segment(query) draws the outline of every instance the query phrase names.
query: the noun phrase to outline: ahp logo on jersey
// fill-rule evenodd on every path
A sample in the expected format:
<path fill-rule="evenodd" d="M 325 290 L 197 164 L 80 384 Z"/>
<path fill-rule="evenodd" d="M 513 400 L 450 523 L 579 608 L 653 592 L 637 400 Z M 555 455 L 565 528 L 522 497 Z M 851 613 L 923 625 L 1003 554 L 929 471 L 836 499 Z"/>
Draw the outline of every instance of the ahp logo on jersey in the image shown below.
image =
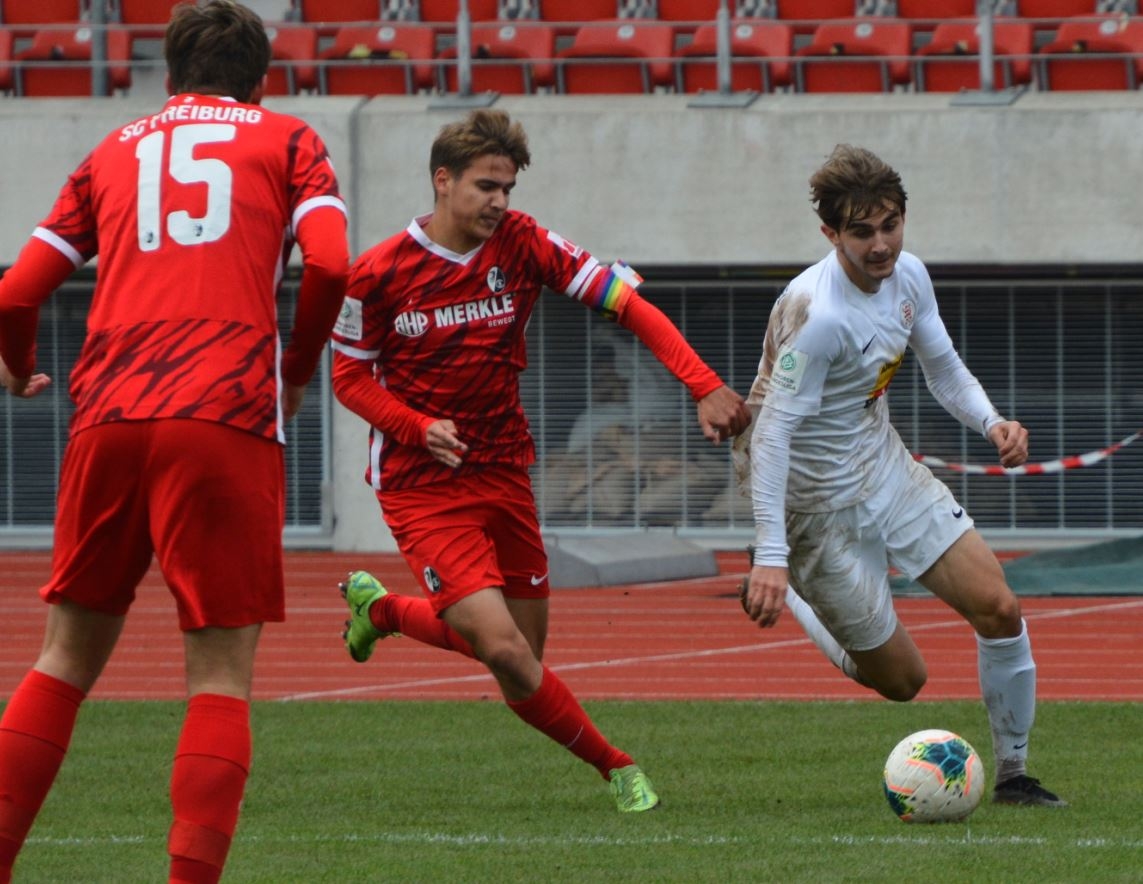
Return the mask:
<path fill-rule="evenodd" d="M 421 336 L 425 333 L 429 325 L 428 317 L 423 313 L 414 310 L 399 314 L 394 321 L 394 330 L 403 336 L 412 338 Z"/>
<path fill-rule="evenodd" d="M 504 290 L 507 284 L 506 276 L 498 266 L 493 266 L 488 272 L 486 279 L 487 284 L 490 290 L 495 294 L 497 294 Z"/>

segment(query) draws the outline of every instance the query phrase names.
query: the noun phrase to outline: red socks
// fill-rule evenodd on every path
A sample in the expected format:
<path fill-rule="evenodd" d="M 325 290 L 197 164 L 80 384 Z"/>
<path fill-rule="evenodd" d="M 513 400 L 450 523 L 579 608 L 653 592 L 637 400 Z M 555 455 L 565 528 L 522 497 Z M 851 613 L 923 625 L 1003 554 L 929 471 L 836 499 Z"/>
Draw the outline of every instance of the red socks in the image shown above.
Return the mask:
<path fill-rule="evenodd" d="M 469 643 L 436 615 L 427 599 L 389 593 L 371 607 L 369 613 L 373 626 L 381 632 L 399 632 L 406 636 L 429 645 L 457 652 L 474 659 L 475 655 Z"/>
<path fill-rule="evenodd" d="M 84 692 L 64 682 L 33 669 L 29 671 L 10 699 L 0 723 L 0 882 L 9 882 L 13 863 L 64 759 L 74 727 L 79 707 L 85 696 Z"/>
<path fill-rule="evenodd" d="M 212 694 L 198 694 L 191 697 L 175 756 L 171 780 L 171 800 L 175 818 L 169 833 L 168 852 L 171 856 L 170 881 L 191 884 L 216 884 L 221 875 L 238 820 L 240 805 L 249 770 L 252 752 L 248 702 L 234 697 Z"/>
<path fill-rule="evenodd" d="M 581 759 L 597 768 L 604 778 L 608 780 L 610 770 L 635 763 L 629 755 L 610 745 L 592 722 L 565 684 L 545 665 L 540 686 L 532 696 L 522 701 L 508 701 L 507 705 L 525 722 L 559 743 Z"/>

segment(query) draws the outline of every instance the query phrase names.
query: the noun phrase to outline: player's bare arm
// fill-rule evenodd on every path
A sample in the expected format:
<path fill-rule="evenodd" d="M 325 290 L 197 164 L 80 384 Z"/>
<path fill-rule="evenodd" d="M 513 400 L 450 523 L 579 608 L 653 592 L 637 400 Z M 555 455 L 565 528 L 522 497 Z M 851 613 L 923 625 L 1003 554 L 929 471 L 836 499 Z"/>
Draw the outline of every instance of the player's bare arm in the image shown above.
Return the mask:
<path fill-rule="evenodd" d="M 4 362 L 0 359 L 0 383 L 11 395 L 22 398 L 32 398 L 45 390 L 51 383 L 51 379 L 47 374 L 38 373 L 25 378 L 17 377 L 11 374 Z"/>
<path fill-rule="evenodd" d="M 705 437 L 717 445 L 724 439 L 739 435 L 750 425 L 751 415 L 742 396 L 725 385 L 720 387 L 698 401 L 697 406 L 698 421 Z"/>
<path fill-rule="evenodd" d="M 425 445 L 434 458 L 447 466 L 454 468 L 459 467 L 463 461 L 463 456 L 468 450 L 468 446 L 458 437 L 456 425 L 451 420 L 443 419 L 434 422 L 427 427 L 425 434 Z"/>
<path fill-rule="evenodd" d="M 1025 463 L 1028 458 L 1028 431 L 1017 421 L 1004 421 L 993 426 L 988 433 L 990 441 L 995 445 L 999 453 L 1001 465 L 1007 468 L 1019 466 Z"/>
<path fill-rule="evenodd" d="M 762 628 L 772 627 L 777 623 L 784 605 L 789 573 L 787 567 L 756 565 L 751 568 L 748 586 L 742 600 L 743 606 L 748 616 Z"/>

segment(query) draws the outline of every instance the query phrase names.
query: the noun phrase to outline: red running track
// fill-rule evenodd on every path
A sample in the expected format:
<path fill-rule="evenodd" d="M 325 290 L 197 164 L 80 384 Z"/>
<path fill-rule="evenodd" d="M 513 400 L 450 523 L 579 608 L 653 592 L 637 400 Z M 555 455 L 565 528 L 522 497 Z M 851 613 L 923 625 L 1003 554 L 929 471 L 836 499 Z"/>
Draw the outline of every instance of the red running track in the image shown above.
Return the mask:
<path fill-rule="evenodd" d="M 788 612 L 774 629 L 760 630 L 743 616 L 734 592 L 744 569 L 741 553 L 719 553 L 722 576 L 676 582 L 604 588 L 563 589 L 553 592 L 547 660 L 581 699 L 768 699 L 829 700 L 876 699 L 840 675 L 805 637 Z M 335 585 L 352 568 L 370 568 L 392 591 L 413 592 L 412 578 L 397 555 L 296 552 L 287 554 L 287 622 L 265 627 L 253 692 L 261 700 L 498 699 L 497 686 L 479 663 L 402 637 L 383 641 L 368 664 L 351 663 L 339 639 L 346 610 Z M 1143 701 L 1143 597 L 1082 597 L 1031 597 L 1022 599 L 1037 661 L 1040 699 Z M 92 696 L 105 699 L 182 699 L 182 654 L 173 605 L 154 568 L 144 582 L 116 653 Z M 941 603 L 927 597 L 899 599 L 897 608 L 928 661 L 930 677 L 920 699 L 978 699 L 974 640 L 966 624 Z M 48 554 L 4 552 L 0 554 L 0 615 L 4 638 L 0 654 L 0 698 L 8 697 L 38 653 L 46 609 L 35 592 L 48 573 Z"/>

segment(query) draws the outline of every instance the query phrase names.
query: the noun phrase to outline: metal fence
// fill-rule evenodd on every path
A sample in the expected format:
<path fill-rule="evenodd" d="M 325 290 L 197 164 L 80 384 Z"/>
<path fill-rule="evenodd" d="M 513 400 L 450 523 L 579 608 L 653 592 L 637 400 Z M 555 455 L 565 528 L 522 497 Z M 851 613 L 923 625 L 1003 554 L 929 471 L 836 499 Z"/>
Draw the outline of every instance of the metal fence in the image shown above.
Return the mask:
<path fill-rule="evenodd" d="M 535 486 L 543 522 L 549 528 L 627 528 L 670 525 L 685 534 L 750 532 L 752 524 L 749 501 L 737 493 L 725 448 L 713 448 L 700 437 L 689 397 L 626 332 L 601 322 L 578 305 L 546 297 L 530 331 L 532 364 L 524 386 L 538 446 Z M 1002 413 L 1025 424 L 1031 433 L 1032 461 L 1043 463 L 1103 449 L 1143 427 L 1143 283 L 1135 274 L 1112 278 L 973 279 L 934 273 L 940 310 L 959 351 Z M 1015 533 L 1110 534 L 1143 529 L 1143 441 L 1095 465 L 1024 477 L 971 475 L 936 469 L 984 530 Z M 692 277 L 646 284 L 643 292 L 675 321 L 700 353 L 736 390 L 747 391 L 755 375 L 769 309 L 793 272 L 707 279 Z M 989 443 L 948 416 L 925 389 L 923 374 L 910 353 L 888 393 L 892 419 L 911 451 L 955 463 L 995 464 L 997 455 Z"/>
<path fill-rule="evenodd" d="M 0 542 L 14 538 L 32 543 L 46 542 L 54 517 L 58 475 L 73 407 L 68 394 L 68 377 L 84 339 L 86 318 L 94 282 L 89 273 L 77 275 L 41 308 L 37 370 L 52 376 L 53 386 L 35 399 L 19 400 L 0 394 L 0 436 L 5 440 L 0 455 Z M 327 512 L 323 491 L 331 473 L 330 430 L 331 396 L 327 355 L 309 387 L 301 412 L 287 426 L 287 533 L 299 540 L 310 538 L 322 543 L 331 531 L 331 514 Z M 297 286 L 286 285 L 279 303 L 279 314 L 287 327 L 293 315 Z"/>
<path fill-rule="evenodd" d="M 713 447 L 700 436 L 689 395 L 630 334 L 565 298 L 549 294 L 542 298 L 528 330 L 530 365 L 523 379 L 523 395 L 537 445 L 534 484 L 542 522 L 548 531 L 617 530 L 664 526 L 689 535 L 748 535 L 752 528 L 749 501 L 735 491 L 727 446 Z M 1002 412 L 1030 428 L 1033 461 L 1047 462 L 1106 448 L 1143 426 L 1143 273 L 971 278 L 966 273 L 934 271 L 940 309 L 959 351 Z M 23 402 L 0 396 L 0 541 L 47 536 L 54 515 L 56 483 L 71 406 L 66 394 L 68 372 L 79 351 L 92 282 L 80 276 L 49 302 L 41 315 L 40 367 L 56 380 L 49 394 Z M 966 475 L 937 469 L 985 531 L 1041 533 L 1053 536 L 1137 532 L 1143 528 L 1143 441 L 1093 465 L 1024 477 Z M 643 293 L 671 317 L 708 363 L 733 387 L 745 393 L 753 382 L 769 308 L 794 271 L 641 268 L 649 280 Z M 324 489 L 331 477 L 330 397 L 327 365 L 313 380 L 302 414 L 289 426 L 287 539 L 297 544 L 328 545 L 332 522 Z M 929 396 L 916 361 L 908 355 L 888 394 L 893 421 L 912 451 L 956 463 L 994 464 L 995 452 L 980 436 L 961 427 Z M 280 304 L 281 317 L 292 317 L 294 289 L 289 285 Z"/>

